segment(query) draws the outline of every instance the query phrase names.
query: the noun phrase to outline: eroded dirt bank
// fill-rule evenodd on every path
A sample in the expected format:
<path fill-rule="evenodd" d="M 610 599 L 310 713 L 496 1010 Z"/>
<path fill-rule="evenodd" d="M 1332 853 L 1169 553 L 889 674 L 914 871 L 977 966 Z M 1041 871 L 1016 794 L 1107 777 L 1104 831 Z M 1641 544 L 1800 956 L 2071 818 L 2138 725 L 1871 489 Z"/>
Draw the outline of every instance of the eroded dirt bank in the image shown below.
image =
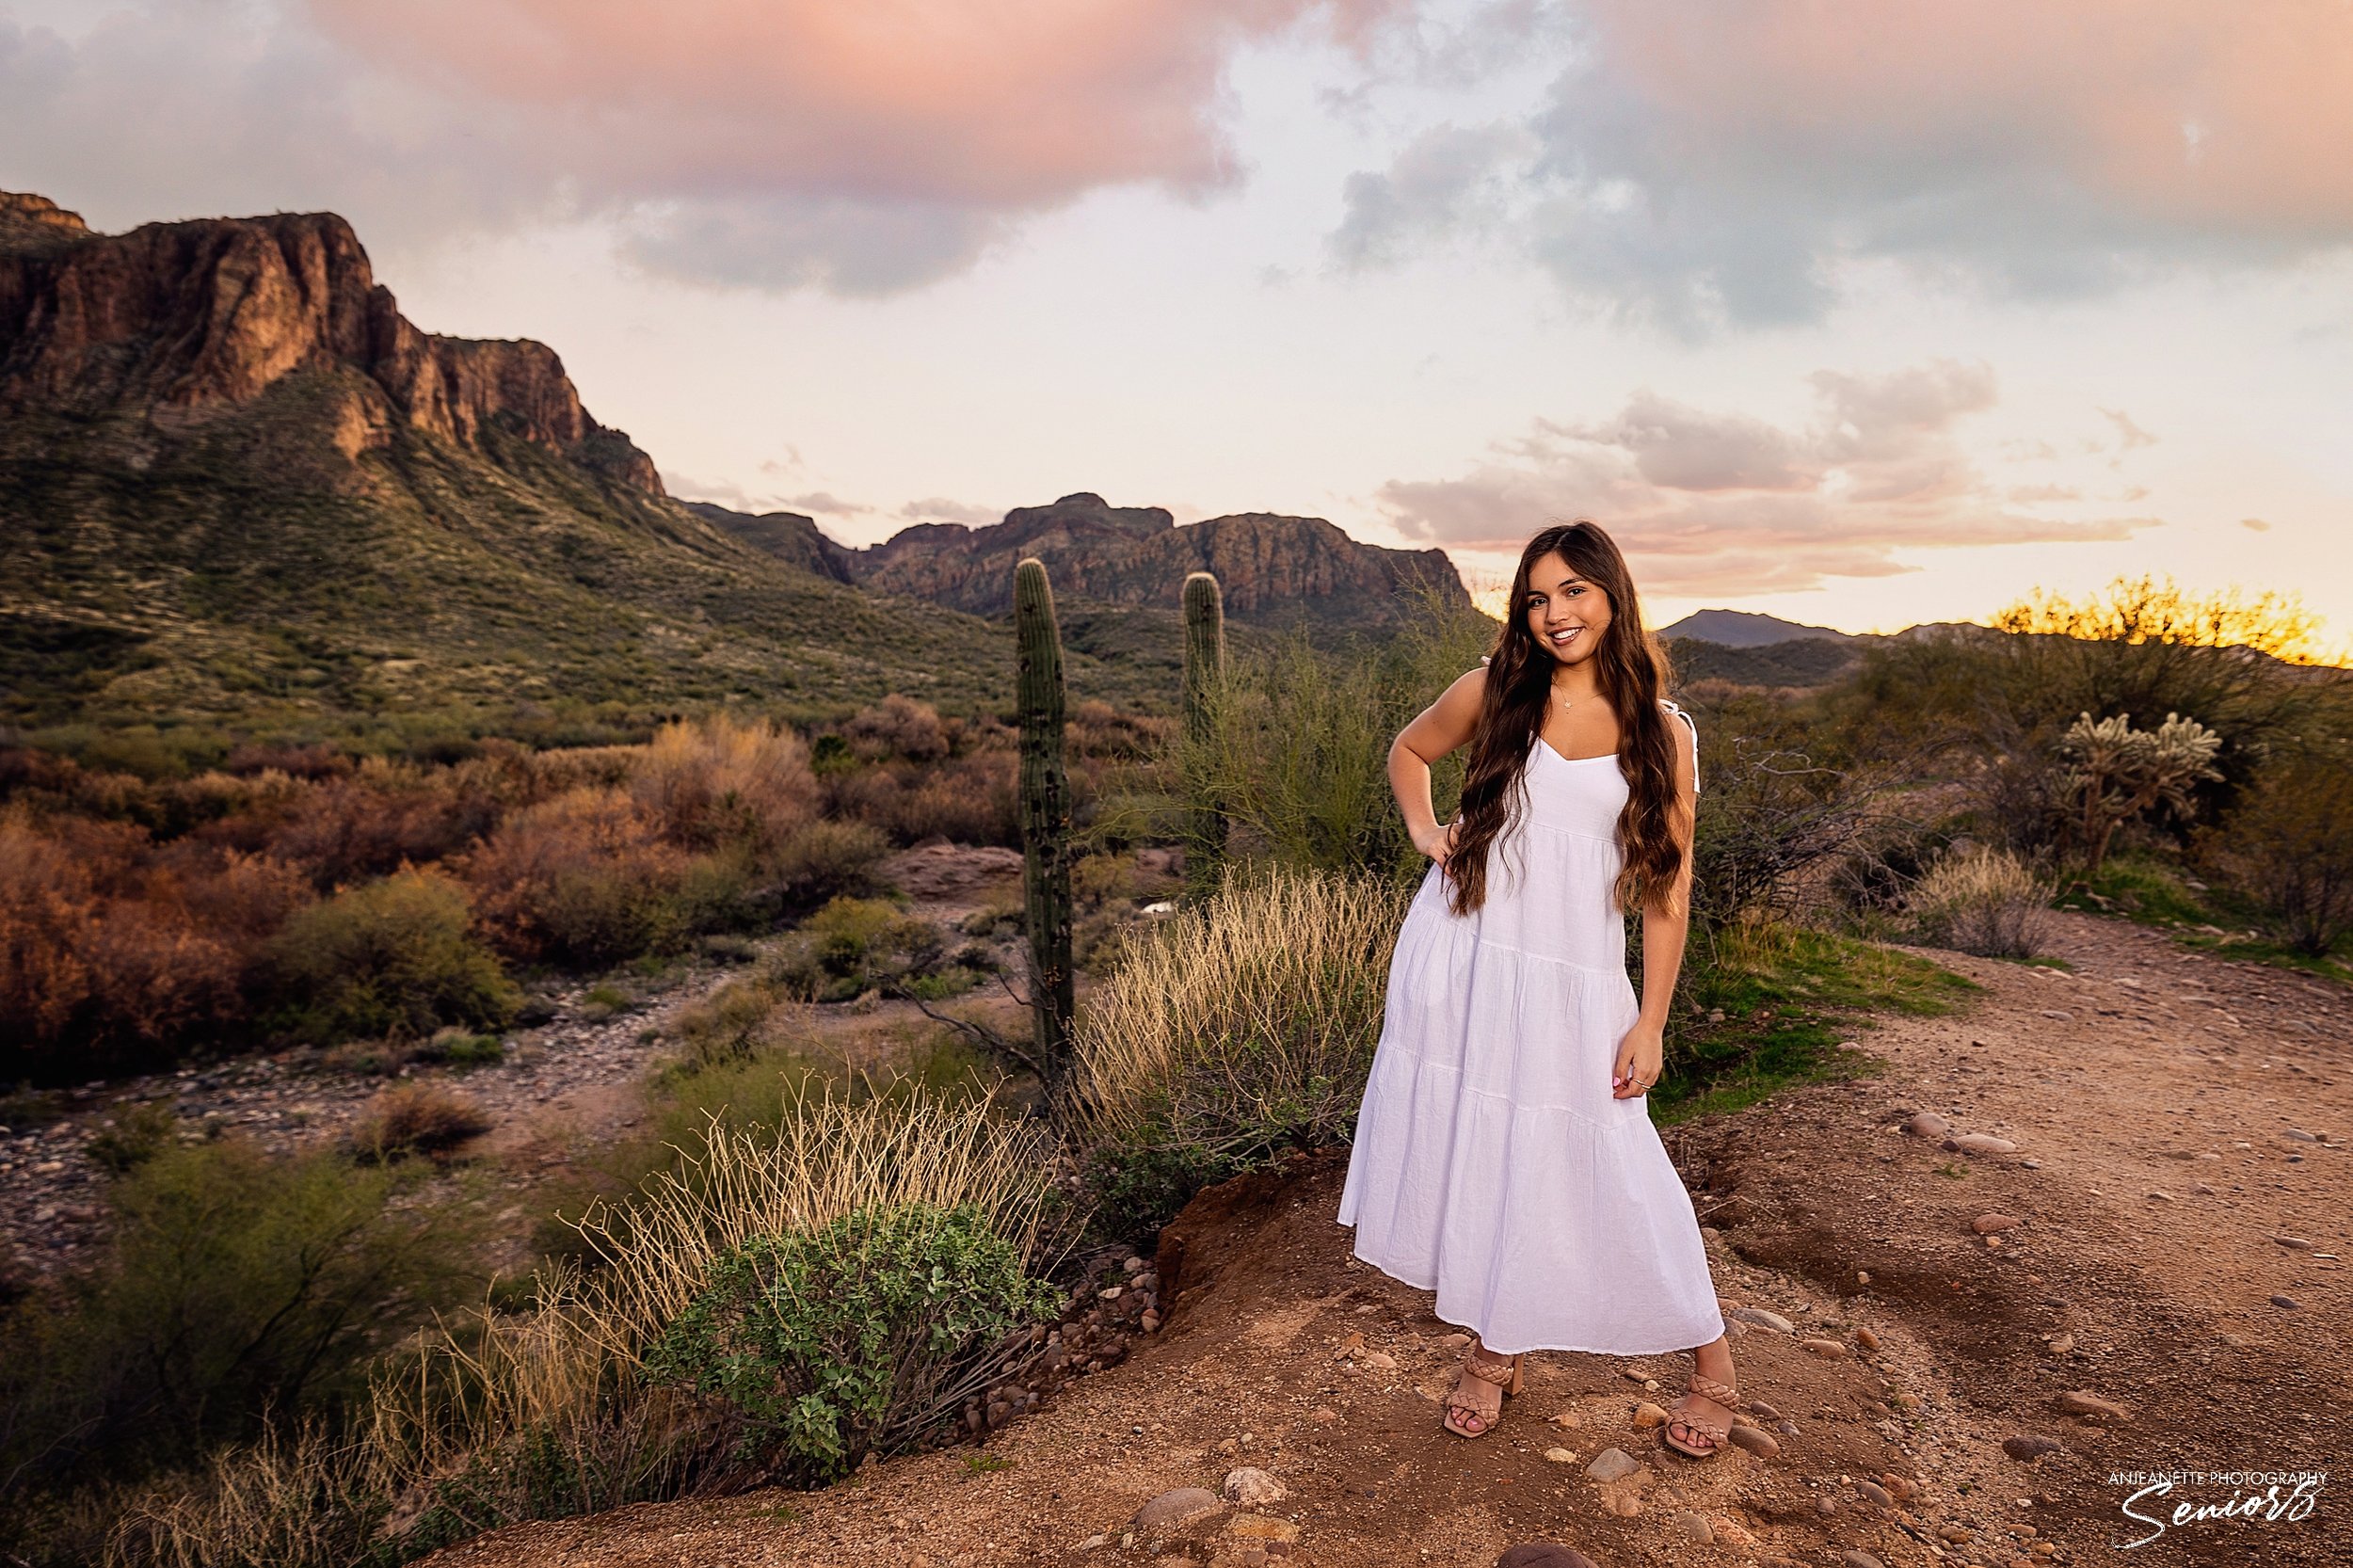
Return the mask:
<path fill-rule="evenodd" d="M 1938 953 L 1989 988 L 1961 1016 L 1895 1022 L 1866 1037 L 1883 1075 L 1801 1091 L 1669 1135 L 1705 1221 L 1723 1303 L 1744 1314 L 1735 1350 L 1774 1452 L 1685 1463 L 1636 1424 L 1638 1404 L 1673 1398 L 1686 1359 L 1543 1355 L 1494 1435 L 1464 1444 L 1435 1424 L 1454 1352 L 1426 1297 L 1350 1260 L 1336 1210 L 1341 1158 L 1331 1153 L 1205 1194 L 1164 1239 L 1160 1287 L 1174 1315 L 1128 1359 L 971 1448 L 888 1462 L 824 1494 L 762 1493 L 515 1528 L 431 1560 L 471 1565 L 998 1564 L 1488 1564 L 1514 1542 L 1561 1540 L 1601 1564 L 1885 1563 L 2344 1562 L 2353 1551 L 2340 1499 L 2324 1486 L 2309 1517 L 2185 1524 L 2128 1551 L 2152 1528 L 2125 1516 L 2123 1471 L 2325 1470 L 2353 1428 L 2345 1328 L 2353 998 L 2297 977 L 2185 952 L 2157 935 L 2090 917 L 2064 917 L 2058 948 L 2074 975 Z M 1176 1487 L 1217 1488 L 1242 1465 L 1271 1472 L 1288 1496 L 1156 1532 L 1129 1525 L 1140 1505 Z M 1901 1128 L 1918 1112 L 2016 1144 L 2013 1152 L 1962 1153 Z M 2175 1501 L 2225 1503 L 2245 1489 L 2186 1480 L 2137 1510 L 2160 1518 Z M 1588 1467 L 1613 1448 L 1641 1465 L 1607 1482 Z"/>

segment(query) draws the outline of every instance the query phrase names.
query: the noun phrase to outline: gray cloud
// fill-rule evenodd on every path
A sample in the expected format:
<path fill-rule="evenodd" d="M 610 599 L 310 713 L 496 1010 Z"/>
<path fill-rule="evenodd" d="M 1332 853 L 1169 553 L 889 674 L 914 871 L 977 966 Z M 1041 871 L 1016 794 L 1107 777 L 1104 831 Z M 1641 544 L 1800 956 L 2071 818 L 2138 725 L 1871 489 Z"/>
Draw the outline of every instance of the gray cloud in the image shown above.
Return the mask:
<path fill-rule="evenodd" d="M 1889 8 L 1876 0 L 1831 0 L 1798 8 L 1771 0 L 1574 0 L 1570 31 L 1529 34 L 1514 14 L 1492 17 L 1498 39 L 1555 55 L 1561 66 L 1545 105 L 1526 120 L 1530 153 L 1491 139 L 1482 177 L 1513 184 L 1509 228 L 1529 253 L 1593 304 L 1688 332 L 1817 320 L 1836 299 L 1850 264 L 1894 260 L 1951 283 L 2029 296 L 2076 296 L 2178 266 L 2268 264 L 2353 244 L 2353 8 L 2318 4 L 2224 8 L 2188 0 L 2085 9 L 2029 0 L 1983 0 L 1970 7 Z M 1494 202 L 1457 213 L 1445 201 L 1397 199 L 1428 172 L 1429 148 L 1414 142 L 1388 170 L 1353 175 L 1333 252 L 1351 265 L 1394 260 L 1468 223 L 1493 227 Z M 1477 183 L 1457 167 L 1454 189 Z"/>
<path fill-rule="evenodd" d="M 1645 584 L 1668 591 L 1732 596 L 1818 587 L 1826 578 L 1886 576 L 1917 569 L 1898 554 L 1917 548 L 2121 538 L 2159 523 L 2151 517 L 2065 519 L 2040 516 L 2006 504 L 1960 446 L 1956 426 L 1994 405 L 1998 392 L 1988 366 L 1940 361 L 1877 376 L 1823 371 L 1808 378 L 1817 395 L 1817 415 L 1802 428 L 1785 429 L 1744 416 L 1706 413 L 1642 391 L 1614 419 L 1583 425 L 1541 421 L 1459 478 L 1391 481 L 1377 495 L 1391 522 L 1409 538 L 1484 550 L 1513 550 L 1547 520 L 1588 516 L 1607 525 L 1640 566 Z"/>

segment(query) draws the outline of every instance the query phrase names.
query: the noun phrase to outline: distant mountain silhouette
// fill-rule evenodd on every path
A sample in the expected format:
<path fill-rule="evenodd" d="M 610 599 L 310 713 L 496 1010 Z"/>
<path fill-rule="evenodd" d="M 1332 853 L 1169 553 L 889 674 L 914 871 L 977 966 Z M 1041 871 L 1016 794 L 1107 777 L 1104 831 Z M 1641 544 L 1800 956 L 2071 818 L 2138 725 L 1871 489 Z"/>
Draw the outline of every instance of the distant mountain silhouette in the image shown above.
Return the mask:
<path fill-rule="evenodd" d="M 1729 648 L 1749 648 L 1804 638 L 1821 638 L 1840 643 L 1860 640 L 1853 634 L 1829 628 L 1793 622 L 1769 615 L 1717 608 L 1700 610 L 1656 632 L 1662 637 L 1689 637 Z"/>

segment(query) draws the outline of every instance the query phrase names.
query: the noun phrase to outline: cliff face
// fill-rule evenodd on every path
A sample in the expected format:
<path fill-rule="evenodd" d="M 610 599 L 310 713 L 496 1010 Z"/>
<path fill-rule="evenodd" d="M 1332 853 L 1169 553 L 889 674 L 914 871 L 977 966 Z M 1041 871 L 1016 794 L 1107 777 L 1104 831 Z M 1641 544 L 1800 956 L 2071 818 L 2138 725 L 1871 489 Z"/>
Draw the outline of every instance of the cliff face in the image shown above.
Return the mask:
<path fill-rule="evenodd" d="M 1035 555 L 1047 564 L 1059 598 L 1174 611 L 1186 574 L 1206 569 L 1218 575 L 1228 613 L 1243 619 L 1272 622 L 1307 614 L 1378 627 L 1411 610 L 1410 589 L 1426 583 L 1449 603 L 1467 603 L 1467 596 L 1443 551 L 1404 552 L 1357 542 L 1325 520 L 1249 512 L 1177 527 L 1164 508 L 1112 508 L 1097 495 L 1081 491 L 1043 506 L 1016 508 L 1000 524 L 975 528 L 948 523 L 918 524 L 870 549 L 852 551 L 825 539 L 809 520 L 786 513 L 728 524 L 740 537 L 753 538 L 748 525 L 790 517 L 797 525 L 789 543 L 762 546 L 800 565 L 810 550 L 826 549 L 826 573 L 877 590 L 932 600 L 991 617 L 1010 613 L 1012 567 L 1023 556 Z M 696 508 L 715 520 L 722 508 Z"/>
<path fill-rule="evenodd" d="M 0 193 L 0 411 L 134 416 L 168 432 L 253 403 L 282 378 L 306 370 L 356 372 L 362 407 L 339 409 L 337 440 L 349 456 L 385 442 L 393 423 L 476 449 L 492 424 L 651 495 L 662 491 L 651 459 L 588 416 L 554 351 L 532 341 L 469 341 L 424 333 L 402 316 L 346 221 L 322 214 L 151 224 L 120 235 L 99 235 L 43 198 Z"/>

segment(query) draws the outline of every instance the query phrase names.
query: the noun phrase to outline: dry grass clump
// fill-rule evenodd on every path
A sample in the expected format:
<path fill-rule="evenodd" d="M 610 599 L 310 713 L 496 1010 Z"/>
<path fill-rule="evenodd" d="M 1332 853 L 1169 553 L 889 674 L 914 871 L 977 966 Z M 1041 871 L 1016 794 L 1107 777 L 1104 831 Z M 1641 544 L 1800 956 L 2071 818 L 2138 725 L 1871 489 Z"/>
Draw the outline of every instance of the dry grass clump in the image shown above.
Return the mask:
<path fill-rule="evenodd" d="M 351 1128 L 348 1138 L 355 1154 L 381 1162 L 410 1155 L 442 1157 L 490 1129 L 491 1120 L 472 1099 L 428 1080 L 408 1080 L 390 1085 L 374 1096 Z"/>
<path fill-rule="evenodd" d="M 1073 1034 L 1077 1111 L 1091 1144 L 1175 1144 L 1240 1158 L 1340 1140 L 1351 1127 L 1380 1032 L 1389 958 L 1406 902 L 1402 892 L 1370 879 L 1274 868 L 1253 879 L 1231 876 L 1215 895 L 1149 937 L 1135 940 L 1080 1013 Z"/>
<path fill-rule="evenodd" d="M 663 839 L 656 820 L 631 792 L 610 787 L 582 787 L 517 811 L 459 862 L 482 921 L 502 950 L 516 957 L 593 965 L 618 961 L 674 941 L 683 934 L 676 900 L 689 872 L 690 856 Z"/>
<path fill-rule="evenodd" d="M 1995 846 L 1977 846 L 1952 851 L 1936 862 L 1913 888 L 1908 901 L 1913 923 L 1925 941 L 1982 956 L 2024 959 L 2040 955 L 2048 944 L 2051 921 L 2048 910 L 2050 888 L 2017 856 Z"/>

